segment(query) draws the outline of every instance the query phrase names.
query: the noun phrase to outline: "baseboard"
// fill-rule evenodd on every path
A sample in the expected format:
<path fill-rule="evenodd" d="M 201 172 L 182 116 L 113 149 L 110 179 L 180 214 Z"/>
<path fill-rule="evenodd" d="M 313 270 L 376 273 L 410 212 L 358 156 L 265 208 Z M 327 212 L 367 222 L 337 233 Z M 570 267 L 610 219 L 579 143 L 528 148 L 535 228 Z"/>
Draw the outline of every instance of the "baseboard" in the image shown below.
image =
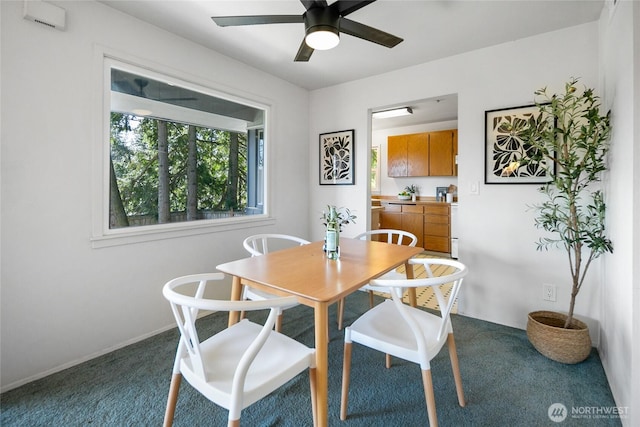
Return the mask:
<path fill-rule="evenodd" d="M 143 335 L 131 339 L 113 346 L 58 366 L 29 377 L 20 380 L 4 386 L 0 390 L 0 394 L 5 392 L 29 383 L 78 365 L 117 350 L 144 340 L 156 335 L 167 331 L 176 327 L 175 323 Z"/>

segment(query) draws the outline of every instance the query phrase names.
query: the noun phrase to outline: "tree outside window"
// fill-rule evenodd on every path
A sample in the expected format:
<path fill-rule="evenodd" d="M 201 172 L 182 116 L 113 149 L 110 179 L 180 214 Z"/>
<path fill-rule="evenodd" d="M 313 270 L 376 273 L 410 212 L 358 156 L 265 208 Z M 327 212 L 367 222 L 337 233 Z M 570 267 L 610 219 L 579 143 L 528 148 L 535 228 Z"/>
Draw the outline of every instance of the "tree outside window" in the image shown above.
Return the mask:
<path fill-rule="evenodd" d="M 145 76 L 113 68 L 111 74 L 110 159 L 109 229 L 224 218 L 262 213 L 263 158 L 264 110 L 184 88 Z"/>

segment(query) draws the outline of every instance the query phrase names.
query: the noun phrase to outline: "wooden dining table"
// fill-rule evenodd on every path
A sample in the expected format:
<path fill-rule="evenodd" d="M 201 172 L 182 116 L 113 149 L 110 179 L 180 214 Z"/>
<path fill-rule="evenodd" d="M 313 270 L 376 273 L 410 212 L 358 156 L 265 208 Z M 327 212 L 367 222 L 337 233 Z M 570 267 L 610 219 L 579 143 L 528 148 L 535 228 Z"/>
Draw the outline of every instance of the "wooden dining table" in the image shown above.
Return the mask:
<path fill-rule="evenodd" d="M 299 303 L 314 308 L 317 391 L 317 422 L 319 426 L 328 426 L 328 307 L 333 303 L 356 291 L 371 280 L 404 264 L 406 268 L 408 278 L 413 278 L 413 270 L 408 260 L 423 251 L 423 248 L 391 244 L 373 241 L 340 238 L 340 259 L 333 260 L 326 257 L 322 249 L 322 241 L 273 252 L 260 256 L 242 259 L 218 265 L 217 270 L 233 276 L 231 299 L 240 300 L 243 286 L 250 286 L 280 296 L 296 296 Z M 229 326 L 237 322 L 239 312 L 229 314 Z M 415 306 L 415 294 L 411 296 Z"/>

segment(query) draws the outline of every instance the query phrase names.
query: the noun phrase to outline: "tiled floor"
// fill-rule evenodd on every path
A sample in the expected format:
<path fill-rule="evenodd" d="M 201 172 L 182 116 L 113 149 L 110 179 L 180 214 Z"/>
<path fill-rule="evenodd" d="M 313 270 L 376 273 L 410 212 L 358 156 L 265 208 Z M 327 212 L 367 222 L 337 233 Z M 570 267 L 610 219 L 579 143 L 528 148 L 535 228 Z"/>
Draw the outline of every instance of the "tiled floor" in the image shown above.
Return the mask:
<path fill-rule="evenodd" d="M 417 302 L 419 306 L 436 310 L 439 309 L 437 298 L 432 288 L 417 288 Z M 449 273 L 453 268 L 445 266 L 439 266 L 433 269 L 433 275 L 438 276 Z M 427 277 L 424 267 L 420 266 L 414 266 L 414 276 L 417 278 L 423 278 Z M 445 284 L 439 287 L 446 300 L 451 292 L 451 284 Z M 417 257 L 442 257 L 442 255 L 435 255 L 427 253 L 422 254 Z M 404 266 L 397 268 L 397 272 L 402 273 L 406 272 Z M 457 302 L 452 309 L 452 314 L 457 313 Z M 376 292 L 377 295 L 387 297 L 386 294 Z M 405 295 L 405 302 L 408 302 L 408 297 Z"/>

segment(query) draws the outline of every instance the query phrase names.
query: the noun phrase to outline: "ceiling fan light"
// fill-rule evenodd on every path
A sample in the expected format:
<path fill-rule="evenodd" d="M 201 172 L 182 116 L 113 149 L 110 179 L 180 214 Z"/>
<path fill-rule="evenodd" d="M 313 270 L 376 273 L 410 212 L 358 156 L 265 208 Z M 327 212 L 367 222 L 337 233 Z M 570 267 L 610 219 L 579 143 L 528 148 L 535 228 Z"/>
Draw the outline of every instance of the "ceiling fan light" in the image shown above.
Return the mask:
<path fill-rule="evenodd" d="M 314 27 L 308 32 L 305 38 L 305 43 L 310 47 L 316 50 L 328 50 L 337 46 L 340 40 L 337 29 L 327 26 L 320 27 Z"/>
<path fill-rule="evenodd" d="M 151 115 L 153 113 L 151 110 L 139 108 L 135 108 L 131 110 L 132 113 L 137 116 L 142 117 Z"/>

